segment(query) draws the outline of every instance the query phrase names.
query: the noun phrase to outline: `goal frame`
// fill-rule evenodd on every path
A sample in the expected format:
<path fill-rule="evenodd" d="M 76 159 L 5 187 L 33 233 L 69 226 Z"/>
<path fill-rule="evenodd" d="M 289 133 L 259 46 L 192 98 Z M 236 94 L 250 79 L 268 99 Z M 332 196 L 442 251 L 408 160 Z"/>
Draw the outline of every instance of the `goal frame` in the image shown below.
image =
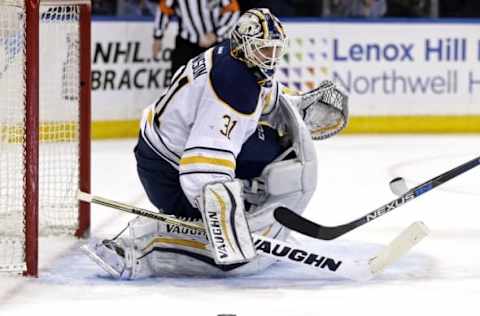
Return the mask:
<path fill-rule="evenodd" d="M 80 11 L 79 29 L 80 45 L 80 60 L 79 115 L 79 189 L 84 192 L 90 192 L 91 186 L 90 168 L 91 136 L 91 65 L 90 60 L 91 42 L 91 1 L 41 0 L 24 0 L 26 18 L 25 27 L 25 78 L 26 82 L 25 103 L 25 131 L 26 135 L 24 153 L 25 151 L 25 203 L 25 254 L 26 270 L 22 273 L 27 276 L 38 276 L 39 228 L 39 178 L 39 61 L 40 6 L 43 4 L 48 5 L 79 5 Z M 90 224 L 90 203 L 79 202 L 78 216 L 79 224 L 75 233 L 76 237 L 88 237 Z"/>

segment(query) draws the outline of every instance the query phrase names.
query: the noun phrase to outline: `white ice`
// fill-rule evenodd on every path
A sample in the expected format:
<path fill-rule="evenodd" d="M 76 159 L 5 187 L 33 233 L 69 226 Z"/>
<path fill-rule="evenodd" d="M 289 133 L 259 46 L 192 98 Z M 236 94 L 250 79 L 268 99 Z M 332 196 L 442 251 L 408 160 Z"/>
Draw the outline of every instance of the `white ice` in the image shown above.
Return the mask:
<path fill-rule="evenodd" d="M 379 249 L 413 221 L 423 220 L 432 233 L 406 256 L 375 279 L 364 283 L 332 278 L 285 264 L 279 264 L 261 274 L 249 277 L 222 279 L 190 278 L 156 278 L 134 281 L 114 281 L 77 250 L 84 241 L 45 238 L 40 241 L 41 270 L 39 279 L 0 276 L 0 315 L 136 315 L 182 315 L 215 316 L 221 314 L 232 314 L 240 316 L 267 315 L 407 315 L 477 315 L 480 297 L 480 166 L 375 221 L 344 235 L 337 241 L 343 249 L 361 255 Z M 479 155 L 480 136 L 406 136 L 341 136 L 316 143 L 319 163 L 318 189 L 305 214 L 308 218 L 327 225 L 337 225 L 361 216 L 394 198 L 387 184 L 396 176 L 403 176 L 411 187 Z M 93 144 L 92 171 L 94 194 L 150 208 L 137 179 L 132 151 L 135 140 L 98 141 Z M 132 216 L 95 205 L 92 210 L 93 225 L 91 235 L 97 237 L 111 237 L 127 223 Z M 315 240 L 296 235 L 304 244 L 315 245 Z"/>

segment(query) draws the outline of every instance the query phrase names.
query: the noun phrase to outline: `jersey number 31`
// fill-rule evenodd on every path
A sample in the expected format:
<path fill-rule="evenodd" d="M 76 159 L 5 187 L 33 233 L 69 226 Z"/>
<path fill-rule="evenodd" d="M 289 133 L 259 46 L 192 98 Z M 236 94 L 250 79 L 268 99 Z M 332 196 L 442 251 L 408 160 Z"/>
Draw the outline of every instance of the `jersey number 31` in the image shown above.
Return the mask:
<path fill-rule="evenodd" d="M 237 121 L 232 119 L 229 115 L 225 115 L 223 116 L 224 122 L 224 128 L 221 130 L 220 131 L 221 134 L 225 136 L 229 139 L 232 131 L 236 125 L 237 123 Z"/>

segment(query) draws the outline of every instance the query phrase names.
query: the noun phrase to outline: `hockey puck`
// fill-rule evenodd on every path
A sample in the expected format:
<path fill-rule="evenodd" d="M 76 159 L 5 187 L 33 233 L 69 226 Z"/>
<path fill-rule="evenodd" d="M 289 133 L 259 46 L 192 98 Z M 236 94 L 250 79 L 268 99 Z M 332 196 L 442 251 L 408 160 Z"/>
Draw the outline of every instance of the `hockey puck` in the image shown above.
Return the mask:
<path fill-rule="evenodd" d="M 405 178 L 400 177 L 396 177 L 390 181 L 389 185 L 392 192 L 393 193 L 398 196 L 404 195 L 407 191 L 408 193 L 408 188 L 404 179 Z"/>

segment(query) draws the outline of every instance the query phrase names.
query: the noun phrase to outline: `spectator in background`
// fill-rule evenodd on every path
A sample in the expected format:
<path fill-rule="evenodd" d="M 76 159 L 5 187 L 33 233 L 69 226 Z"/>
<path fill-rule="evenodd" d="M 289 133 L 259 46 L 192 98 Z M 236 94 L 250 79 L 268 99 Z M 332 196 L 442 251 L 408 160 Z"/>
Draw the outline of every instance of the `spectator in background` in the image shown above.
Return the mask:
<path fill-rule="evenodd" d="M 447 0 L 440 0 L 439 6 L 439 13 L 440 17 L 480 17 L 480 0 L 459 0 L 455 1 Z"/>
<path fill-rule="evenodd" d="M 117 12 L 118 16 L 138 16 L 139 8 L 138 1 L 132 0 L 118 0 L 117 3 Z"/>
<path fill-rule="evenodd" d="M 157 0 L 141 0 L 143 3 L 143 10 L 144 16 L 148 15 L 149 16 L 155 16 L 158 6 L 159 1 Z"/>
<path fill-rule="evenodd" d="M 388 8 L 386 16 L 391 17 L 426 17 L 430 16 L 430 10 L 431 0 L 388 0 Z"/>
<path fill-rule="evenodd" d="M 117 11 L 119 16 L 141 16 L 148 15 L 148 9 L 145 4 L 146 4 L 146 0 L 118 0 L 118 4 Z"/>
<path fill-rule="evenodd" d="M 169 23 L 174 16 L 178 18 L 179 29 L 175 41 L 175 47 L 172 53 L 172 73 L 192 58 L 212 46 L 222 41 L 228 37 L 230 29 L 237 21 L 240 13 L 240 9 L 237 0 L 220 0 L 216 1 L 200 0 L 160 0 L 157 12 L 155 17 L 154 36 L 154 40 L 152 50 L 154 56 L 157 56 L 162 47 L 162 38 Z"/>
<path fill-rule="evenodd" d="M 319 0 L 260 0 L 239 0 L 239 2 L 241 13 L 246 11 L 253 8 L 268 8 L 275 16 L 279 16 L 283 17 L 287 16 L 302 15 L 296 12 L 296 2 L 312 1 L 317 2 L 322 2 Z"/>
<path fill-rule="evenodd" d="M 373 18 L 380 17 L 384 16 L 387 10 L 387 3 L 383 0 L 331 0 L 331 16 L 342 17 L 358 17 Z"/>
<path fill-rule="evenodd" d="M 94 1 L 96 0 L 92 1 L 92 14 L 97 15 L 116 15 L 117 13 L 117 0 L 106 0 L 100 1 L 98 0 Z"/>
<path fill-rule="evenodd" d="M 295 15 L 299 16 L 320 17 L 323 15 L 323 2 L 326 0 L 292 0 L 293 4 L 295 8 Z"/>

